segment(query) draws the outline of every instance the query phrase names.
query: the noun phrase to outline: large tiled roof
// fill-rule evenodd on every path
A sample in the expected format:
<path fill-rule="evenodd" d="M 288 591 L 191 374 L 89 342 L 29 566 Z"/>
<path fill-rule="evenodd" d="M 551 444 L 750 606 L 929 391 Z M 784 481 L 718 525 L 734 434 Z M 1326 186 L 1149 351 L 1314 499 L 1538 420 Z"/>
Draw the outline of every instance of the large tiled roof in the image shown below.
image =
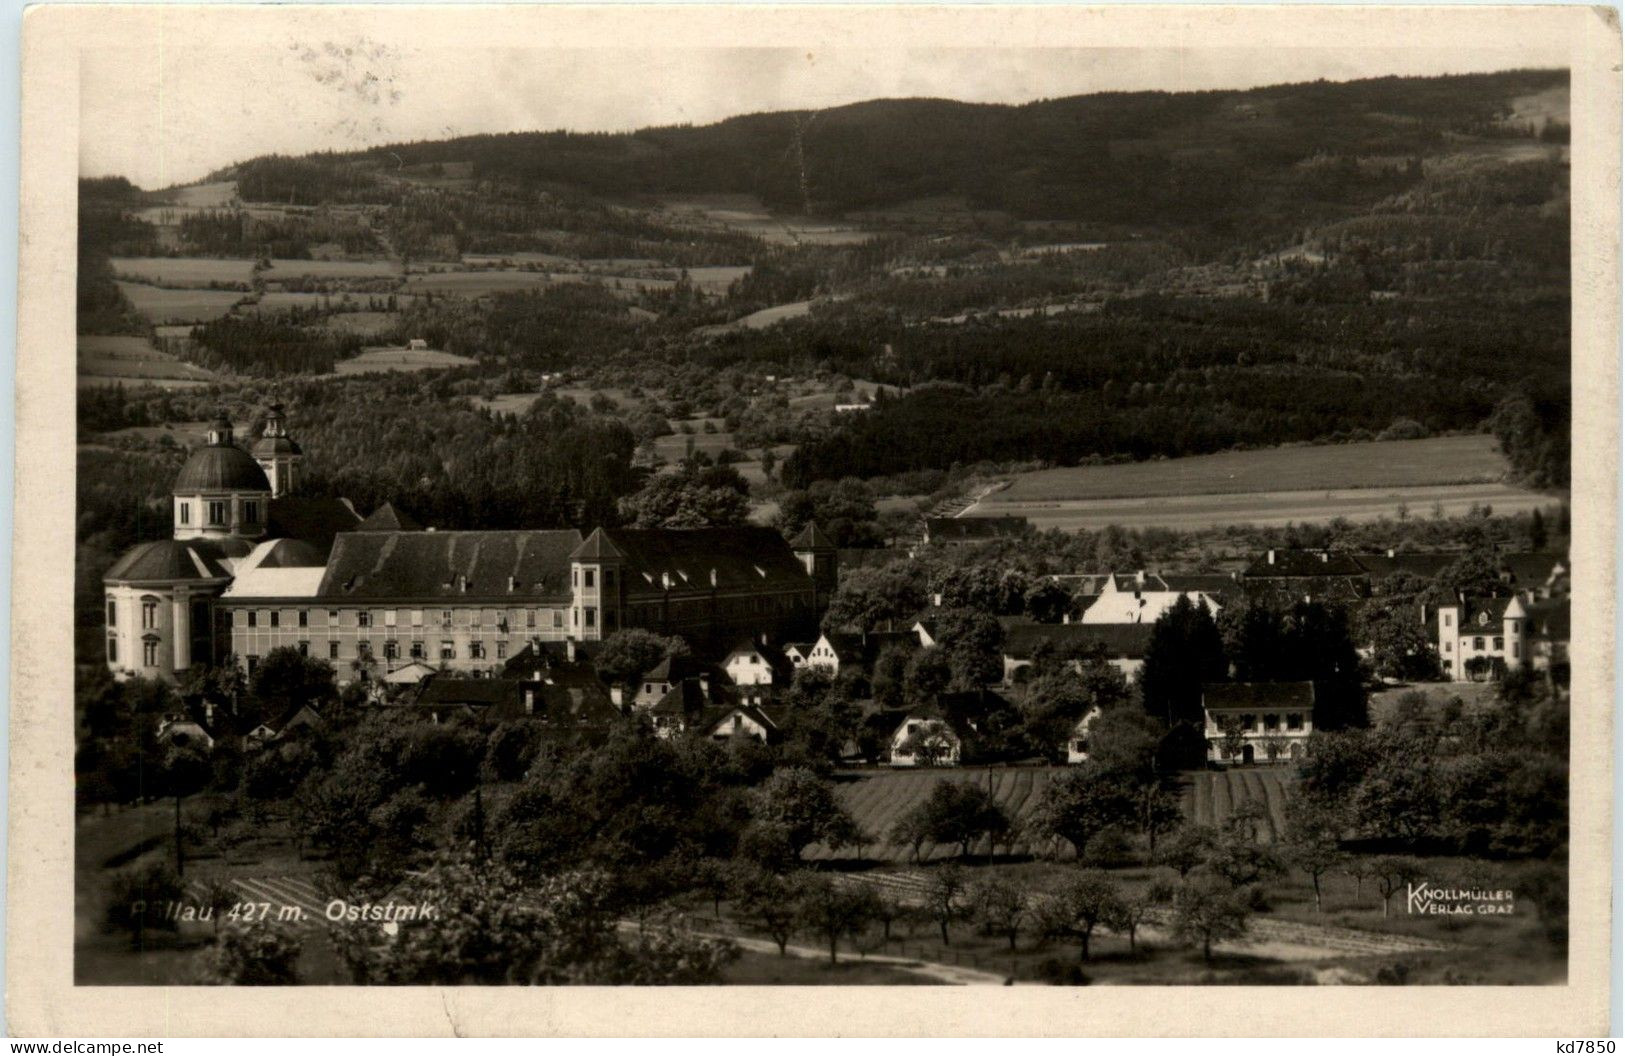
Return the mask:
<path fill-rule="evenodd" d="M 633 592 L 662 591 L 664 574 L 670 576 L 672 589 L 710 589 L 713 585 L 720 590 L 778 589 L 783 590 L 808 588 L 811 582 L 803 566 L 780 534 L 772 529 L 755 525 L 688 529 L 615 529 L 595 531 L 623 557 L 626 588 Z"/>
<path fill-rule="evenodd" d="M 348 500 L 339 498 L 291 496 L 273 498 L 268 506 L 267 535 L 273 538 L 296 539 L 309 543 L 325 554 L 330 549 L 336 534 L 355 530 L 361 519 Z"/>
<path fill-rule="evenodd" d="M 410 516 L 394 507 L 392 503 L 386 502 L 375 510 L 357 526 L 352 530 L 365 532 L 374 531 L 421 531 L 423 526 Z"/>
<path fill-rule="evenodd" d="M 798 550 L 835 549 L 835 545 L 824 532 L 819 529 L 815 523 L 810 522 L 805 526 L 790 541 L 790 545 Z"/>
<path fill-rule="evenodd" d="M 1284 707 L 1312 707 L 1314 702 L 1314 686 L 1311 681 L 1297 682 L 1245 683 L 1228 683 L 1208 684 L 1203 686 L 1203 704 L 1205 708 L 1218 709 Z"/>
<path fill-rule="evenodd" d="M 1537 640 L 1565 642 L 1570 639 L 1570 604 L 1567 598 L 1532 604 L 1528 610 L 1530 638 Z"/>
<path fill-rule="evenodd" d="M 315 596 L 325 573 L 323 557 L 309 543 L 284 539 L 261 543 L 245 558 L 237 564 L 233 581 L 222 596 L 226 599 L 253 598 L 311 598 Z"/>
<path fill-rule="evenodd" d="M 1102 647 L 1108 659 L 1138 659 L 1143 657 L 1152 635 L 1154 624 L 1050 624 L 1030 622 L 1010 625 L 1005 628 L 1004 654 L 1015 659 L 1029 659 L 1041 643 L 1047 642 L 1061 650 Z"/>
<path fill-rule="evenodd" d="M 1372 578 L 1381 579 L 1399 573 L 1408 573 L 1426 579 L 1431 579 L 1452 562 L 1458 556 L 1454 554 L 1360 554 L 1354 555 L 1354 559 Z"/>
<path fill-rule="evenodd" d="M 1330 576 L 1337 577 L 1359 577 L 1365 575 L 1365 570 L 1358 561 L 1349 555 L 1322 550 L 1309 550 L 1275 549 L 1260 556 L 1242 573 L 1249 577 L 1288 577 L 1292 578 Z"/>
<path fill-rule="evenodd" d="M 1511 553 L 1500 556 L 1500 565 L 1510 577 L 1513 585 L 1523 591 L 1542 586 L 1550 579 L 1554 570 L 1560 565 L 1567 566 L 1567 558 L 1565 554 L 1554 552 L 1538 552 L 1534 553 Z"/>
<path fill-rule="evenodd" d="M 334 601 L 405 600 L 566 602 L 571 598 L 569 555 L 581 541 L 576 530 L 528 531 L 345 533 L 337 537 L 319 591 L 321 598 Z"/>
<path fill-rule="evenodd" d="M 105 582 L 173 582 L 216 579 L 229 577 L 235 560 L 248 554 L 253 545 L 245 539 L 204 539 L 182 540 L 167 539 L 137 545 L 119 558 L 103 577 Z"/>

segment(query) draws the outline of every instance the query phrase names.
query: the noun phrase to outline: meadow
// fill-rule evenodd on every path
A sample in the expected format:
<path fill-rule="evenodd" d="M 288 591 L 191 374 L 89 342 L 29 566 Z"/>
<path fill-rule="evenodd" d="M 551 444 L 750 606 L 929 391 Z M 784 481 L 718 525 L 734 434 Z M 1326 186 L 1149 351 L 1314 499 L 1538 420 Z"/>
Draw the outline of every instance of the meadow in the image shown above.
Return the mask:
<path fill-rule="evenodd" d="M 171 289 L 121 281 L 116 284 L 134 309 L 155 324 L 168 324 L 205 322 L 225 316 L 246 294 L 238 292 L 201 289 Z"/>
<path fill-rule="evenodd" d="M 190 388 L 214 383 L 219 378 L 207 369 L 178 359 L 153 347 L 145 338 L 129 336 L 98 336 L 82 335 L 77 338 L 77 359 L 78 385 L 86 386 L 148 383 L 168 388 Z"/>
<path fill-rule="evenodd" d="M 138 282 L 169 287 L 207 287 L 211 283 L 250 284 L 253 278 L 255 261 L 248 259 L 234 259 L 167 257 L 152 258 L 113 258 L 111 264 L 116 276 Z"/>
<path fill-rule="evenodd" d="M 333 377 L 385 372 L 410 372 L 473 365 L 476 361 L 470 358 L 436 350 L 412 350 L 396 348 L 371 348 L 354 357 L 336 361 Z"/>

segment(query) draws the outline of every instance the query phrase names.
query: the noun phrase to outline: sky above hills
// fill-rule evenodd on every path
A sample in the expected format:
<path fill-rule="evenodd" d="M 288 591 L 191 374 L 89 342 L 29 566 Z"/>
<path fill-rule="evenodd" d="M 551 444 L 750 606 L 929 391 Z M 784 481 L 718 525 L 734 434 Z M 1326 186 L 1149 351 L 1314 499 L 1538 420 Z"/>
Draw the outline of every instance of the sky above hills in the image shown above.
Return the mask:
<path fill-rule="evenodd" d="M 616 131 L 682 123 L 704 124 L 748 112 L 821 108 L 886 97 L 939 97 L 969 102 L 1012 103 L 1105 91 L 1237 89 L 1308 80 L 1494 71 L 1517 67 L 1564 65 L 1565 56 L 1524 50 L 1443 51 L 1429 48 L 916 48 L 854 47 L 812 52 L 793 48 L 482 48 L 401 46 L 360 37 L 323 43 L 267 40 L 263 47 L 221 49 L 191 41 L 175 47 L 88 50 L 82 54 L 80 164 L 83 176 L 122 175 L 149 189 L 197 180 L 212 171 L 256 154 L 354 150 L 384 143 L 482 133 L 537 130 Z"/>

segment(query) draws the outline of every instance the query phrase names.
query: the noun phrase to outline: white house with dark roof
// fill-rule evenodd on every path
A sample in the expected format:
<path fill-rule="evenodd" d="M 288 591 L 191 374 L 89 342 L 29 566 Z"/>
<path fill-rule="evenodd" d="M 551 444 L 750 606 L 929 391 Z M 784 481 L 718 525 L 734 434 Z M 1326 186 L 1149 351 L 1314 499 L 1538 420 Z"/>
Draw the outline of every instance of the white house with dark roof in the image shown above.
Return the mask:
<path fill-rule="evenodd" d="M 1463 600 L 1453 605 L 1440 606 L 1436 615 L 1437 644 L 1442 668 L 1453 681 L 1480 681 L 1495 677 L 1510 669 L 1526 666 L 1530 659 L 1526 641 L 1528 612 L 1523 601 L 1517 597 Z"/>
<path fill-rule="evenodd" d="M 1167 576 L 1141 571 L 1129 573 L 1114 573 L 1107 577 L 1098 594 L 1078 620 L 1084 624 L 1122 624 L 1153 623 L 1176 604 L 1179 598 L 1186 597 L 1193 603 L 1205 603 L 1215 617 L 1220 609 L 1224 588 L 1234 586 L 1226 576 Z"/>
<path fill-rule="evenodd" d="M 1220 683 L 1203 686 L 1204 729 L 1210 762 L 1228 765 L 1262 763 L 1293 763 L 1303 758 L 1313 729 L 1314 683 L 1308 681 L 1279 683 Z"/>

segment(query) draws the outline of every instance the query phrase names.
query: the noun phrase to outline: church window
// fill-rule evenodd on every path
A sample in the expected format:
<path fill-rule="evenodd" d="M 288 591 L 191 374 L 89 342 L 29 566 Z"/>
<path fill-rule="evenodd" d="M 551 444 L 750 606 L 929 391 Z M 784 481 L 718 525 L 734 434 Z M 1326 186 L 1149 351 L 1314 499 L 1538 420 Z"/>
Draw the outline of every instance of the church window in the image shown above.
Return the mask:
<path fill-rule="evenodd" d="M 107 602 L 107 616 L 106 623 L 109 628 L 116 626 L 116 602 L 110 598 Z"/>
<path fill-rule="evenodd" d="M 244 502 L 243 507 L 243 521 L 247 524 L 257 524 L 259 520 L 258 502 L 254 500 L 249 500 Z"/>
<path fill-rule="evenodd" d="M 440 658 L 443 660 L 451 660 L 456 658 L 456 646 L 454 641 L 450 640 L 442 640 L 440 647 Z"/>
<path fill-rule="evenodd" d="M 329 658 L 335 660 L 339 658 L 339 641 L 330 639 L 328 644 L 329 648 L 328 652 Z"/>
<path fill-rule="evenodd" d="M 371 626 L 371 614 L 370 610 L 359 610 L 357 613 L 357 626 L 361 628 L 367 628 Z"/>
<path fill-rule="evenodd" d="M 222 500 L 211 500 L 206 503 L 208 524 L 212 526 L 221 526 L 226 523 L 227 513 L 227 503 Z"/>
<path fill-rule="evenodd" d="M 302 628 L 307 627 L 309 614 L 308 610 L 298 610 L 297 625 Z"/>
<path fill-rule="evenodd" d="M 110 663 L 116 663 L 118 660 L 118 644 L 116 638 L 110 637 L 107 641 L 107 658 Z"/>
<path fill-rule="evenodd" d="M 183 502 L 179 504 L 179 523 L 182 525 L 189 525 L 191 520 L 190 515 L 190 502 Z"/>
<path fill-rule="evenodd" d="M 156 628 L 157 600 L 144 598 L 142 602 L 142 629 L 149 629 Z"/>
<path fill-rule="evenodd" d="M 143 662 L 145 666 L 150 667 L 156 666 L 158 662 L 158 649 L 159 643 L 157 639 L 153 638 L 149 638 L 143 641 Z"/>

